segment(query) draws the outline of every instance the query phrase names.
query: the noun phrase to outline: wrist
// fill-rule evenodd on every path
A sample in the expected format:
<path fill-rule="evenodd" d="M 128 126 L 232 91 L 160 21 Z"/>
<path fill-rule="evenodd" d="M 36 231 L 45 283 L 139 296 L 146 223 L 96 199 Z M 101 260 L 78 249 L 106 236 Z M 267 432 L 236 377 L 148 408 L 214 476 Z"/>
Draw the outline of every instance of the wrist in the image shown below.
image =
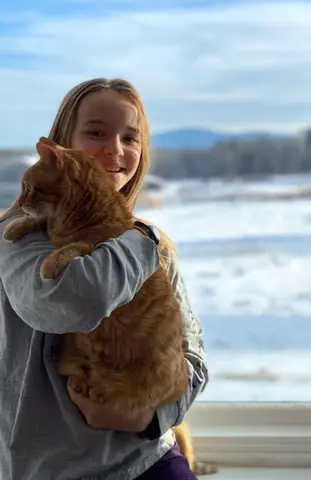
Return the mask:
<path fill-rule="evenodd" d="M 138 436 L 142 438 L 145 438 L 149 440 L 154 440 L 160 437 L 161 435 L 160 427 L 157 413 L 155 411 L 149 422 L 144 426 L 146 427 L 139 432 L 138 431 Z"/>

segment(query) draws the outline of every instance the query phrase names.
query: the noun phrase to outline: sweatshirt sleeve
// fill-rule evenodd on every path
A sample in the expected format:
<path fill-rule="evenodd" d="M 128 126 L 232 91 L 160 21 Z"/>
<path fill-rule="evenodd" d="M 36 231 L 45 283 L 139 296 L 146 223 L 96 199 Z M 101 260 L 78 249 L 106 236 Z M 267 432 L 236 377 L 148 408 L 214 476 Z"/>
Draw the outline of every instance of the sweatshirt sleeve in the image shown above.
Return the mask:
<path fill-rule="evenodd" d="M 160 437 L 170 428 L 181 423 L 190 407 L 198 396 L 206 387 L 208 380 L 208 371 L 203 342 L 204 332 L 199 320 L 194 314 L 191 309 L 185 285 L 181 275 L 176 266 L 176 259 L 174 254 L 168 254 L 170 259 L 169 261 L 168 272 L 183 314 L 185 334 L 186 347 L 185 357 L 188 363 L 189 369 L 188 391 L 183 396 L 180 401 L 166 405 L 158 409 L 154 418 L 146 431 L 142 432 L 141 436 L 152 440 Z"/>
<path fill-rule="evenodd" d="M 40 267 L 43 261 L 54 249 L 45 233 L 32 233 L 13 243 L 7 243 L 2 239 L 3 227 L 13 219 L 0 222 L 0 279 L 12 307 L 18 316 L 33 329 L 47 333 L 60 334 L 79 331 L 89 332 L 95 329 L 103 318 L 107 317 L 118 307 L 131 301 L 144 282 L 157 270 L 159 263 L 157 247 L 149 238 L 135 230 L 127 231 L 119 237 L 99 244 L 92 254 L 73 259 L 56 280 L 42 280 L 40 276 Z"/>

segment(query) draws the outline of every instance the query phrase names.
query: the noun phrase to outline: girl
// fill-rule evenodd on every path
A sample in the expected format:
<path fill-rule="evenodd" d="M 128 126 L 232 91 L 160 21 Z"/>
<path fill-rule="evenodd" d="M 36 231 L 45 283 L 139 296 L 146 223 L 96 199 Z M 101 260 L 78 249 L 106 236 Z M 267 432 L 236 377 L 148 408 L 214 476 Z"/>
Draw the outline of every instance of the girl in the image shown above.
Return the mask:
<path fill-rule="evenodd" d="M 107 480 L 158 479 L 162 476 L 168 480 L 195 479 L 186 460 L 180 453 L 170 429 L 181 422 L 190 406 L 207 383 L 207 371 L 202 342 L 203 334 L 201 326 L 191 311 L 182 279 L 176 265 L 172 245 L 163 234 L 159 247 L 156 231 L 146 225 L 144 228 L 149 237 L 134 229 L 99 245 L 92 254 L 72 262 L 55 281 L 41 281 L 39 273 L 41 261 L 54 250 L 44 233 L 33 233 L 10 245 L 2 240 L 3 229 L 13 216 L 22 214 L 16 202 L 2 218 L 0 225 L 0 454 L 0 477 L 9 480 Z M 190 370 L 188 392 L 180 401 L 161 408 L 129 423 L 72 391 L 68 390 L 57 372 L 56 363 L 59 353 L 59 334 L 76 331 L 91 331 L 116 308 L 130 301 L 146 279 L 154 273 L 159 265 L 159 259 L 164 263 L 182 309 L 185 325 L 186 357 Z M 117 190 L 122 192 L 130 208 L 134 211 L 138 194 L 149 165 L 149 132 L 145 110 L 137 90 L 126 81 L 118 80 L 95 79 L 76 86 L 64 98 L 52 127 L 49 137 L 62 146 L 82 150 L 98 159 L 108 172 Z"/>

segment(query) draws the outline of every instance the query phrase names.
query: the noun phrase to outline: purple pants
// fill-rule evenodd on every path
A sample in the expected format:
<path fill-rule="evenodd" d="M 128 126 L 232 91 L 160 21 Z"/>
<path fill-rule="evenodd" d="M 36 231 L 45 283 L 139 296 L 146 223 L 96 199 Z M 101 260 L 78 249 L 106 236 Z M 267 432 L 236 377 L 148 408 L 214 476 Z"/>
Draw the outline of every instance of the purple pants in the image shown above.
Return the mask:
<path fill-rule="evenodd" d="M 139 477 L 139 480 L 197 480 L 197 478 L 191 471 L 187 460 L 180 452 L 179 447 L 176 443 L 161 459 Z"/>

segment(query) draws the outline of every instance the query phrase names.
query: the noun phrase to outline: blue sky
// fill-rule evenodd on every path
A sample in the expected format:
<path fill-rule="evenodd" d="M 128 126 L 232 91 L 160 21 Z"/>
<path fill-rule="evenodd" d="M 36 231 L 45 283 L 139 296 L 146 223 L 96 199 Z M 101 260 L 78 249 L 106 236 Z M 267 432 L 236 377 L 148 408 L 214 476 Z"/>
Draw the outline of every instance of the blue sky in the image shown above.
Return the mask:
<path fill-rule="evenodd" d="M 311 2 L 304 1 L 182 0 L 30 0 L 14 0 L 1 4 L 0 31 L 0 146 L 33 146 L 39 137 L 48 133 L 60 102 L 68 89 L 80 81 L 94 77 L 123 77 L 133 82 L 140 90 L 147 106 L 153 132 L 188 126 L 224 130 L 270 130 L 288 132 L 298 131 L 311 124 Z"/>

